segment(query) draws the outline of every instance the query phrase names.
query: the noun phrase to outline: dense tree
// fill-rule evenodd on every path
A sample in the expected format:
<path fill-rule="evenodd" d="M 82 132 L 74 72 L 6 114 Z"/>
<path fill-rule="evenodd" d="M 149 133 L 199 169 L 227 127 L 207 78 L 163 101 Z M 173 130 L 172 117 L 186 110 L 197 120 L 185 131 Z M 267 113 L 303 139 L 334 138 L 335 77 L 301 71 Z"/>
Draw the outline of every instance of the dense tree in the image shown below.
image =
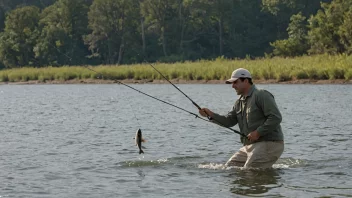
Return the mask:
<path fill-rule="evenodd" d="M 172 32 L 174 42 L 172 43 L 173 53 L 178 54 L 179 58 L 184 59 L 191 59 L 191 60 L 208 57 L 212 54 L 213 51 L 212 46 L 217 46 L 218 51 L 214 52 L 219 56 L 219 42 L 217 42 L 218 37 L 216 35 L 215 30 L 212 26 L 219 27 L 216 24 L 216 19 L 212 20 L 212 15 L 210 14 L 211 8 L 211 2 L 206 0 L 185 0 L 183 1 L 179 1 L 176 7 L 176 20 L 173 29 L 172 27 L 173 33 Z M 177 59 L 177 54 L 173 56 Z M 211 39 L 206 39 L 206 37 Z M 205 50 L 210 48 L 210 50 Z"/>
<path fill-rule="evenodd" d="M 139 25 L 139 19 L 140 17 L 138 8 L 139 4 L 139 0 L 96 0 L 92 5 L 88 14 L 89 22 L 89 27 L 93 32 L 85 37 L 85 41 L 94 56 L 91 57 L 97 57 L 105 64 L 112 64 L 116 63 L 118 64 L 122 63 L 123 57 L 126 50 L 134 49 L 135 43 L 142 43 L 140 42 L 136 42 L 136 39 L 140 41 L 140 38 L 135 33 Z"/>
<path fill-rule="evenodd" d="M 309 19 L 309 38 L 311 45 L 310 53 L 329 53 L 333 54 L 342 53 L 349 49 L 350 49 L 351 40 L 350 31 L 349 27 L 351 27 L 351 17 L 352 1 L 348 0 L 334 0 L 330 4 L 326 3 L 322 3 L 322 9 L 314 16 Z"/>
<path fill-rule="evenodd" d="M 41 15 L 40 23 L 41 29 L 41 35 L 34 50 L 37 58 L 39 59 L 41 64 L 48 65 L 63 65 L 86 64 L 86 56 L 88 52 L 84 45 L 82 36 L 88 33 L 88 21 L 87 16 L 88 8 L 83 0 L 59 0 L 52 5 L 44 9 Z"/>
<path fill-rule="evenodd" d="M 288 28 L 287 29 L 289 36 L 289 38 L 284 40 L 278 40 L 271 44 L 275 49 L 273 50 L 274 55 L 283 56 L 296 56 L 305 54 L 309 48 L 309 46 L 307 36 L 307 31 L 306 18 L 300 13 L 291 17 L 291 23 L 290 23 Z"/>
<path fill-rule="evenodd" d="M 204 59 L 212 59 L 222 56 L 228 58 L 259 57 L 271 53 L 278 56 L 298 56 L 304 54 L 331 53 L 352 53 L 352 0 L 254 0 L 248 1 L 238 0 L 88 0 L 0 0 L 0 66 L 13 67 L 27 66 L 101 64 L 128 64 L 149 61 L 173 62 L 178 61 Z"/>
<path fill-rule="evenodd" d="M 32 65 L 36 64 L 36 62 L 33 51 L 33 48 L 36 42 L 38 35 L 38 29 L 39 13 L 39 8 L 32 6 L 27 6 L 11 11 L 8 15 L 6 20 L 4 32 L 0 34 L 0 59 L 3 64 L 7 67 L 14 67 L 19 66 Z"/>
<path fill-rule="evenodd" d="M 351 5 L 349 9 L 344 15 L 344 21 L 342 25 L 339 28 L 338 32 L 340 36 L 340 40 L 344 47 L 347 53 L 350 54 L 352 53 L 352 7 Z"/>
<path fill-rule="evenodd" d="M 17 7 L 22 6 L 27 6 L 34 5 L 39 7 L 41 6 L 45 7 L 49 5 L 54 1 L 56 0 L 44 0 L 46 1 L 40 0 L 0 0 L 0 32 L 4 30 L 5 24 L 6 12 L 7 12 Z"/>
<path fill-rule="evenodd" d="M 142 11 L 143 15 L 147 17 L 147 19 L 151 24 L 155 24 L 155 30 L 157 31 L 156 33 L 160 35 L 159 40 L 161 43 L 163 51 L 164 56 L 168 56 L 169 52 L 168 51 L 168 44 L 167 46 L 169 34 L 174 25 L 174 17 L 176 14 L 176 10 L 174 6 L 173 8 L 173 3 L 177 1 L 175 0 L 144 0 L 142 6 Z"/>
<path fill-rule="evenodd" d="M 274 20 L 276 24 L 276 39 L 286 39 L 288 36 L 286 29 L 290 21 L 291 16 L 300 12 L 304 17 L 308 18 L 312 15 L 316 14 L 316 13 L 320 8 L 320 2 L 331 2 L 331 0 L 262 0 L 263 10 L 268 12 L 276 16 Z"/>
<path fill-rule="evenodd" d="M 270 48 L 269 42 L 275 41 L 277 38 L 275 32 L 275 17 L 265 12 L 261 12 L 262 8 L 259 0 L 255 0 L 246 2 L 237 0 L 233 1 L 232 16 L 227 18 L 226 23 L 226 29 L 230 29 L 230 31 L 226 31 L 228 35 L 227 44 L 231 50 L 229 52 L 226 57 L 230 57 L 234 56 L 236 57 L 255 56 L 253 57 L 262 56 L 266 52 L 268 52 Z"/>

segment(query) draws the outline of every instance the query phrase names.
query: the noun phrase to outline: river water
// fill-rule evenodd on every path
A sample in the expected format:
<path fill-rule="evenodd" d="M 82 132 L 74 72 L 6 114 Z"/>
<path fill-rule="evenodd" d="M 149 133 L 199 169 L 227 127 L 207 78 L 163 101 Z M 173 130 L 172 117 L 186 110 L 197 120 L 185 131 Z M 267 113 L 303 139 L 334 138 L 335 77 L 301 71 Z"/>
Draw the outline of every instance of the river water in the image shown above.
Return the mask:
<path fill-rule="evenodd" d="M 285 137 L 285 150 L 280 160 L 269 170 L 259 170 L 223 167 L 225 163 L 231 155 L 241 147 L 238 135 L 224 128 L 198 119 L 190 114 L 147 97 L 122 85 L 113 84 L 79 85 L 0 85 L 0 197 L 150 197 L 343 197 L 352 197 L 352 191 L 352 104 L 352 85 L 289 85 L 263 84 L 256 87 L 266 89 L 273 93 L 283 116 L 282 126 Z M 230 85 L 196 84 L 182 84 L 177 86 L 201 106 L 222 114 L 230 110 L 237 97 Z M 188 99 L 168 84 L 147 84 L 130 86 L 195 113 L 198 111 Z M 133 139 L 138 127 L 142 130 L 145 140 L 145 154 L 139 155 Z"/>

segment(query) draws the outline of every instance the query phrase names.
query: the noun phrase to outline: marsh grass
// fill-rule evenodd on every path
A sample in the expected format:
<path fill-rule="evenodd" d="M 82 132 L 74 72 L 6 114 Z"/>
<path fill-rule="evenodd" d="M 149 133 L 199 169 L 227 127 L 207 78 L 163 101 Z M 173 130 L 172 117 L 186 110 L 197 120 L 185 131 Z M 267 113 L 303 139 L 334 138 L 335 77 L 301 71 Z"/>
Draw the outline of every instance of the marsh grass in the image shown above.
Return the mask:
<path fill-rule="evenodd" d="M 153 64 L 163 75 L 169 79 L 192 80 L 224 80 L 230 77 L 233 70 L 240 67 L 248 69 L 251 72 L 254 79 L 263 80 L 276 80 L 277 82 L 294 80 L 299 79 L 324 80 L 328 79 L 333 80 L 337 79 L 352 80 L 352 56 L 342 55 L 331 56 L 327 55 L 321 55 L 317 56 L 307 56 L 295 58 L 265 58 L 253 60 L 244 59 L 240 60 L 229 60 L 221 58 L 211 61 L 202 60 L 194 62 L 174 63 L 170 64 L 160 63 Z M 113 65 L 95 66 L 72 66 L 35 68 L 20 68 L 16 69 L 0 70 L 0 82 L 14 82 L 37 81 L 43 82 L 56 80 L 59 81 L 93 79 L 109 79 L 122 80 L 126 79 L 145 80 L 159 80 L 164 78 L 160 74 L 147 64 L 129 65 L 117 66 Z M 93 69 L 94 71 L 89 70 L 86 67 Z"/>

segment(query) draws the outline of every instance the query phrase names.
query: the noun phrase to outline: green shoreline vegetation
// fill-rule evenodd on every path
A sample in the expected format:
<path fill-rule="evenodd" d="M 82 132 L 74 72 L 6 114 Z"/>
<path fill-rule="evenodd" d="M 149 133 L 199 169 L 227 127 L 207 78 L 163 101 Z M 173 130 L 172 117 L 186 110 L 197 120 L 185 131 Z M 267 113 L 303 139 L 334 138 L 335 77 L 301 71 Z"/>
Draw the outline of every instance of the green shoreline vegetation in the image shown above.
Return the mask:
<path fill-rule="evenodd" d="M 226 80 L 234 69 L 242 67 L 248 69 L 256 80 L 273 80 L 280 82 L 305 79 L 316 80 L 335 80 L 339 79 L 346 80 L 352 80 L 352 56 L 344 55 L 318 55 L 316 56 L 307 56 L 292 58 L 281 58 L 277 57 L 271 58 L 264 58 L 253 60 L 244 59 L 238 60 L 230 60 L 221 58 L 211 61 L 202 60 L 194 62 L 172 63 L 174 64 L 157 63 L 153 64 L 161 73 L 169 79 L 189 80 Z M 126 80 L 130 79 L 137 80 L 161 80 L 164 78 L 147 64 L 137 64 L 133 65 L 124 65 L 120 66 L 112 65 L 90 66 L 75 66 L 53 67 L 36 68 L 28 67 L 0 70 L 0 82 L 6 83 L 10 83 L 34 81 L 43 82 L 58 81 L 62 82 L 70 80 L 88 80 L 101 79 L 101 77 L 98 73 L 102 74 L 103 80 Z M 86 67 L 93 69 L 94 71 L 89 70 Z"/>

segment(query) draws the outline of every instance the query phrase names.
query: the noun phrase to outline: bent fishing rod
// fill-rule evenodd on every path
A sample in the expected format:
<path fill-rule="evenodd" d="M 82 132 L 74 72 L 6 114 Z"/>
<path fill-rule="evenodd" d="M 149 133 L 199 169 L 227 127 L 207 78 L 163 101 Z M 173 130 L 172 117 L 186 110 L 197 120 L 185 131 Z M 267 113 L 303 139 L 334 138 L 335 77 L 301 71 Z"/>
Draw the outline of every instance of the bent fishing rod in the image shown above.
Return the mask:
<path fill-rule="evenodd" d="M 198 116 L 198 115 L 194 113 L 177 106 L 170 103 L 157 98 L 141 91 L 120 81 L 114 79 L 110 79 L 113 80 L 117 83 L 125 86 L 129 88 L 142 94 L 151 98 L 159 101 L 163 103 L 171 106 L 188 113 L 195 116 L 195 117 L 200 119 L 204 121 L 216 124 L 217 123 L 211 122 L 211 121 Z M 247 138 L 247 136 L 240 132 L 229 127 L 227 127 L 223 125 L 219 122 L 214 119 L 214 121 L 218 122 L 220 126 L 222 126 L 242 136 Z M 86 68 L 91 71 L 95 72 L 96 73 L 102 78 L 103 78 L 103 75 L 95 70 L 92 69 L 87 66 L 83 66 Z"/>
<path fill-rule="evenodd" d="M 151 64 L 149 63 L 150 66 L 155 70 L 166 80 L 185 96 L 187 98 L 192 102 L 192 104 L 198 108 L 198 110 L 201 110 L 200 106 L 196 103 L 188 96 L 176 86 L 170 81 L 158 70 Z M 210 117 L 204 110 L 204 112 L 207 116 L 208 120 L 212 120 L 214 118 Z"/>
<path fill-rule="evenodd" d="M 169 105 L 186 112 L 190 114 L 195 116 L 195 117 L 205 121 L 210 122 L 210 121 L 200 117 L 196 114 L 186 110 L 182 108 L 167 102 L 150 95 L 143 92 L 126 84 L 122 83 L 122 82 L 115 79 L 111 79 L 118 83 L 134 90 L 142 94 L 159 101 L 165 104 Z M 96 73 L 103 79 L 103 75 L 95 70 L 92 69 L 87 66 L 83 66 L 87 69 Z M 66 54 L 61 52 L 56 46 L 52 45 L 57 51 L 65 56 L 70 60 L 72 60 L 72 58 Z M 234 131 L 234 132 L 239 134 L 245 137 L 245 135 L 228 127 L 229 129 Z M 194 102 L 193 102 L 198 108 L 199 109 L 201 108 Z M 183 93 L 180 89 L 179 91 L 180 91 Z M 179 89 L 176 87 L 175 87 L 175 88 Z M 162 75 L 161 72 L 160 74 Z M 164 75 L 163 77 L 165 78 Z M 184 95 L 187 97 L 185 94 Z M 191 100 L 190 97 L 189 99 Z"/>
<path fill-rule="evenodd" d="M 200 106 L 196 103 L 188 96 L 176 86 L 163 75 L 160 71 L 155 68 L 152 64 L 148 63 L 152 68 L 156 71 L 167 81 L 174 87 L 179 91 L 187 98 L 192 102 L 192 104 L 198 108 L 198 110 L 201 110 Z M 242 136 L 247 138 L 247 136 L 242 133 L 240 133 L 240 132 L 229 127 L 224 126 L 224 125 L 220 123 L 222 122 L 220 122 L 211 117 L 204 111 L 204 112 L 207 116 L 208 120 L 207 121 L 209 120 L 211 123 L 211 119 L 212 120 L 216 121 L 219 125 L 228 129 Z"/>
<path fill-rule="evenodd" d="M 142 94 L 159 101 L 169 105 L 186 112 L 202 120 L 216 124 L 210 120 L 213 120 L 217 122 L 218 124 L 219 125 L 232 131 L 235 133 L 247 138 L 248 137 L 244 134 L 240 132 L 229 127 L 226 127 L 216 120 L 212 118 L 205 112 L 207 114 L 208 120 L 205 119 L 200 117 L 196 114 L 186 110 L 182 108 L 167 102 L 159 99 L 155 97 L 145 93 L 126 84 L 122 83 L 122 82 L 115 79 L 111 79 L 118 83 L 134 90 Z M 199 109 L 197 110 L 201 110 L 200 106 L 196 103 L 189 97 L 171 82 L 158 70 L 151 64 L 149 63 L 152 68 L 156 70 L 161 76 L 171 84 L 185 96 L 191 101 L 193 105 L 194 105 Z M 65 56 L 70 60 L 72 60 L 72 58 L 66 54 L 61 52 L 57 47 L 51 44 L 57 51 Z M 103 78 L 103 75 L 100 73 L 92 69 L 87 66 L 83 66 L 86 68 L 96 73 Z"/>
<path fill-rule="evenodd" d="M 210 122 L 216 124 L 210 120 L 213 120 L 217 122 L 218 124 L 219 125 L 232 131 L 246 138 L 248 137 L 245 134 L 241 133 L 240 132 L 229 127 L 227 127 L 222 124 L 218 121 L 212 118 L 208 115 L 207 114 L 208 120 L 205 119 L 200 117 L 196 114 L 186 110 L 182 108 L 167 102 L 159 99 L 155 97 L 145 93 L 128 85 L 123 83 L 120 81 L 114 79 L 110 79 L 118 83 L 134 90 L 142 94 L 159 101 L 165 104 L 167 104 L 195 116 L 195 117 L 205 121 Z M 197 110 L 201 110 L 200 106 L 196 103 L 189 97 L 177 87 L 172 83 L 159 71 L 151 64 L 150 64 L 159 74 L 171 84 L 185 96 L 199 109 Z M 87 66 L 83 66 L 87 69 L 92 71 L 96 73 L 102 78 L 103 78 L 103 75 L 100 73 L 92 69 Z M 71 60 L 72 60 L 72 58 L 66 54 L 61 52 L 56 46 L 53 46 L 57 51 L 65 56 Z"/>
<path fill-rule="evenodd" d="M 155 70 L 166 80 L 174 87 L 179 91 L 192 102 L 192 104 L 196 106 L 198 109 L 199 110 L 201 110 L 200 106 L 196 103 L 188 96 L 176 86 L 170 81 L 158 70 L 151 64 L 149 63 L 150 66 Z M 210 120 L 209 114 L 208 117 Z"/>
<path fill-rule="evenodd" d="M 125 86 L 144 95 L 159 101 L 165 104 L 169 105 L 186 112 L 190 114 L 195 116 L 195 117 L 203 120 L 209 122 L 209 121 L 205 119 L 200 117 L 196 114 L 194 113 L 177 106 L 170 103 L 157 98 L 148 94 L 137 89 L 122 82 L 114 79 L 110 79 L 117 83 Z M 86 66 L 83 67 L 88 68 L 86 69 L 90 70 L 96 73 L 102 78 L 103 78 L 103 75 L 95 70 L 92 69 Z"/>

